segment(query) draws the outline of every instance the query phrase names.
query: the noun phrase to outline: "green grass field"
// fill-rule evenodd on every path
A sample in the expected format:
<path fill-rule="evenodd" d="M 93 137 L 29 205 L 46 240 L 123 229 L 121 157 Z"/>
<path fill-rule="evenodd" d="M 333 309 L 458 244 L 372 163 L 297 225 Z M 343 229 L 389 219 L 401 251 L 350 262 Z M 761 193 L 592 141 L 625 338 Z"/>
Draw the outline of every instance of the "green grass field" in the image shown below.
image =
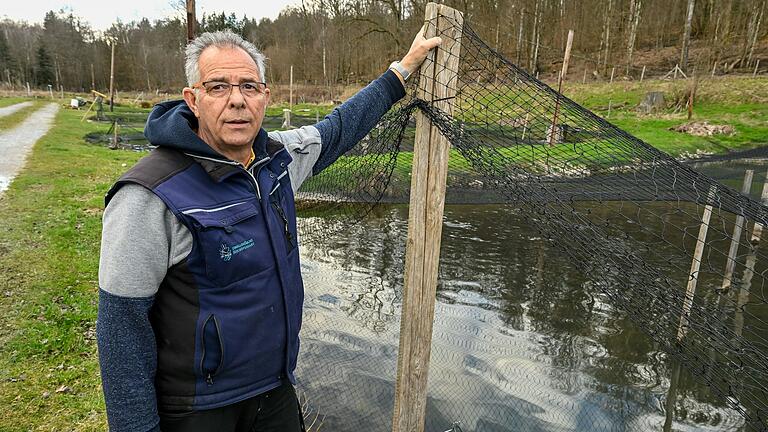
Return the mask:
<path fill-rule="evenodd" d="M 54 128 L 36 144 L 22 172 L 0 199 L 0 226 L 4 227 L 0 240 L 0 430 L 12 432 L 31 431 L 104 431 L 106 424 L 98 368 L 94 330 L 96 317 L 98 284 L 97 271 L 104 194 L 117 177 L 141 157 L 142 153 L 114 150 L 84 142 L 85 133 L 107 130 L 109 123 L 80 122 L 83 112 L 62 109 L 57 116 Z M 738 79 L 713 81 L 720 89 L 701 90 L 701 99 L 694 111 L 694 119 L 728 123 L 736 127 L 737 133 L 730 137 L 716 137 L 713 142 L 668 131 L 667 127 L 685 122 L 685 113 L 669 110 L 654 116 L 640 116 L 631 109 L 647 90 L 683 83 L 657 82 L 566 87 L 566 94 L 590 108 L 625 102 L 627 107 L 612 111 L 610 121 L 674 156 L 698 150 L 723 152 L 768 144 L 768 107 L 765 92 L 758 91 L 766 80 Z M 412 153 L 404 152 L 398 156 L 396 179 L 406 181 Z M 42 104 L 42 99 L 34 107 L 0 120 L 0 128 L 9 128 Z M 512 160 L 534 165 L 538 157 L 534 152 L 507 155 Z M 125 114 L 139 118 L 149 111 L 118 105 L 115 115 Z M 333 107 L 308 105 L 297 109 L 321 110 L 321 116 Z M 571 157 L 571 145 L 554 150 L 563 158 Z M 468 163 L 454 152 L 452 160 L 460 168 Z M 0 107 L 22 101 L 18 99 L 0 99 Z M 271 107 L 269 113 L 280 115 L 283 108 Z M 337 173 L 339 183 L 350 181 L 341 173 Z"/>
<path fill-rule="evenodd" d="M 96 355 L 94 335 L 97 300 L 97 269 L 104 193 L 121 172 L 134 163 L 141 155 L 133 152 L 115 151 L 85 143 L 82 138 L 85 133 L 100 129 L 104 125 L 79 122 L 83 112 L 61 110 L 51 131 L 37 143 L 22 173 L 0 199 L 0 225 L 6 228 L 0 238 L 0 357 L 0 431 L 105 431 L 106 425 Z"/>

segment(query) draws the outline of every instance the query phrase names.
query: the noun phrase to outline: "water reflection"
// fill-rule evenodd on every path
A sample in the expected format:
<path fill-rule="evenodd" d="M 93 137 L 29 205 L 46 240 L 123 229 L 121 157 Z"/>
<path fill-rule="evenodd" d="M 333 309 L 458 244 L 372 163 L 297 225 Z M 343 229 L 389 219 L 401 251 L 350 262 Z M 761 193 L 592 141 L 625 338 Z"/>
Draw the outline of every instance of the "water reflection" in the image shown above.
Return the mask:
<path fill-rule="evenodd" d="M 624 240 L 675 292 L 674 296 L 649 297 L 646 287 L 618 285 L 620 278 L 594 273 L 606 268 L 602 262 L 577 262 L 543 232 L 536 217 L 503 205 L 451 205 L 445 212 L 427 408 L 427 430 L 444 432 L 457 420 L 465 431 L 691 431 L 695 430 L 732 431 L 749 430 L 743 418 L 705 384 L 723 379 L 722 369 L 694 370 L 673 360 L 647 332 L 656 327 L 675 337 L 679 319 L 663 301 L 678 301 L 686 283 L 701 210 L 692 204 L 608 202 L 574 204 L 575 209 L 618 241 Z M 407 218 L 406 206 L 379 207 L 361 223 L 348 228 L 344 220 L 327 215 L 303 219 L 304 225 L 328 228 L 337 235 L 326 239 L 322 248 L 308 243 L 303 249 L 306 301 L 299 378 L 311 405 L 325 415 L 324 431 L 391 430 Z M 755 251 L 744 245 L 738 258 L 746 269 L 733 282 L 741 288 L 724 296 L 717 293 L 726 257 L 711 252 L 704 256 L 687 349 L 713 364 L 724 365 L 730 352 L 718 352 L 705 343 L 707 326 L 724 325 L 761 347 L 764 337 L 750 330 L 749 319 L 756 323 L 768 314 L 765 308 L 749 302 L 749 291 L 764 293 L 766 263 L 755 259 Z M 709 240 L 712 250 L 727 250 L 734 215 L 715 211 Z M 747 376 L 730 386 L 748 413 L 753 382 Z M 703 167 L 718 178 L 734 174 L 728 163 Z M 628 307 L 648 314 L 627 314 Z"/>

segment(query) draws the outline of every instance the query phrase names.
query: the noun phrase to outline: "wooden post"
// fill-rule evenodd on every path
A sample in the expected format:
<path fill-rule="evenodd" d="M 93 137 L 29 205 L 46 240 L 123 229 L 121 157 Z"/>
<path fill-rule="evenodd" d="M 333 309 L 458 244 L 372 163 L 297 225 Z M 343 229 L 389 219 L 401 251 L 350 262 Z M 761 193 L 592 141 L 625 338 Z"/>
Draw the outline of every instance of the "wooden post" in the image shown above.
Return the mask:
<path fill-rule="evenodd" d="M 742 233 L 744 227 L 745 219 L 743 215 L 737 215 L 731 240 L 731 242 L 727 259 L 723 282 L 721 286 L 722 293 L 725 293 L 729 291 L 732 283 L 732 278 L 736 263 L 736 258 Z M 744 195 L 749 195 L 751 188 L 754 171 L 752 170 L 746 170 L 742 186 L 741 193 Z"/>
<path fill-rule="evenodd" d="M 760 59 L 757 59 L 755 67 L 753 73 L 753 77 L 757 77 L 756 76 L 758 72 L 760 61 Z"/>
<path fill-rule="evenodd" d="M 571 53 L 572 46 L 574 34 L 574 30 L 569 30 L 567 38 L 567 41 L 565 50 L 563 63 L 562 70 L 560 77 L 561 82 L 565 80 L 567 75 Z"/>
<path fill-rule="evenodd" d="M 741 287 L 737 296 L 734 321 L 734 331 L 738 337 L 742 335 L 744 323 L 744 317 L 743 308 L 748 302 L 750 296 L 751 286 L 751 281 L 754 275 L 754 270 L 757 259 L 757 249 L 760 242 L 763 229 L 763 225 L 755 221 L 753 228 L 749 248 L 749 253 L 746 259 L 744 272 L 742 276 L 742 282 Z M 761 196 L 761 201 L 763 205 L 768 205 L 768 171 Z"/>
<path fill-rule="evenodd" d="M 293 100 L 293 65 L 291 65 L 290 67 L 290 71 L 289 92 L 289 109 L 292 110 Z"/>
<path fill-rule="evenodd" d="M 427 393 L 427 378 L 430 355 L 446 181 L 449 150 L 449 142 L 430 121 L 427 116 L 419 112 L 416 116 L 416 136 L 414 148 L 403 300 L 392 432 L 420 432 L 424 430 Z M 434 3 L 428 3 L 425 10 L 425 37 L 442 36 L 442 46 L 430 53 L 426 62 L 421 66 L 417 96 L 431 102 L 433 106 L 450 115 L 453 111 L 453 103 L 457 83 L 463 15 L 452 8 Z"/>
<path fill-rule="evenodd" d="M 610 79 L 610 83 L 612 83 L 614 78 L 615 68 L 614 66 L 611 71 Z"/>
<path fill-rule="evenodd" d="M 705 207 L 695 248 L 690 271 L 680 322 L 678 329 L 677 340 L 682 341 L 688 330 L 689 318 L 693 303 L 702 257 L 707 235 L 710 220 L 713 208 L 709 203 Z M 710 203 L 714 198 L 716 187 L 712 186 L 709 192 L 708 199 Z"/>
<path fill-rule="evenodd" d="M 565 79 L 566 74 L 567 74 L 574 34 L 574 30 L 569 30 L 564 56 L 562 69 L 558 76 L 558 92 L 556 100 L 555 110 L 553 116 L 552 123 L 548 135 L 548 142 L 551 147 L 557 142 L 561 141 L 561 134 L 559 133 L 559 128 L 557 124 L 560 104 L 560 98 L 562 91 L 562 84 Z"/>
<path fill-rule="evenodd" d="M 283 109 L 284 119 L 284 120 L 281 127 L 283 129 L 289 129 L 292 127 L 291 124 L 291 110 L 289 109 Z"/>
<path fill-rule="evenodd" d="M 187 32 L 187 43 L 191 42 L 195 38 L 196 30 L 196 13 L 195 0 L 186 0 L 186 10 Z"/>
<path fill-rule="evenodd" d="M 716 71 L 717 61 L 715 61 L 713 65 L 713 68 L 711 73 L 711 77 L 714 78 Z"/>
<path fill-rule="evenodd" d="M 112 149 L 117 149 L 118 147 L 118 124 L 117 119 L 115 119 L 113 125 L 113 138 L 112 145 L 109 147 Z"/>
<path fill-rule="evenodd" d="M 113 39 L 111 43 L 111 56 L 110 79 L 110 112 L 114 111 L 114 66 L 115 50 L 116 40 Z"/>
<path fill-rule="evenodd" d="M 583 75 L 582 85 L 586 83 L 587 69 L 585 68 Z"/>
<path fill-rule="evenodd" d="M 32 96 L 31 95 L 31 90 L 29 82 L 26 82 L 27 94 L 28 97 Z"/>
<path fill-rule="evenodd" d="M 640 80 L 641 84 L 643 81 L 646 70 L 646 66 L 644 65 L 642 69 Z"/>

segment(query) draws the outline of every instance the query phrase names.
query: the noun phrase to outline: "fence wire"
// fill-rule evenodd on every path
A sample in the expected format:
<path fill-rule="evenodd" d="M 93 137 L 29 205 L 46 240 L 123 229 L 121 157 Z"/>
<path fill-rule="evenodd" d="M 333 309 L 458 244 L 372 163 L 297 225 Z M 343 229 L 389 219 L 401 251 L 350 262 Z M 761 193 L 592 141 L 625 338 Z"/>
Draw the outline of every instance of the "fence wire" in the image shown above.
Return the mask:
<path fill-rule="evenodd" d="M 406 98 L 393 108 L 358 146 L 304 186 L 297 196 L 302 242 L 310 247 L 309 258 L 322 260 L 338 252 L 341 269 L 319 276 L 307 267 L 307 298 L 300 374 L 307 407 L 323 430 L 390 430 L 397 346 L 407 213 L 401 204 L 408 202 L 416 115 L 425 115 L 450 142 L 447 204 L 496 204 L 492 222 L 500 227 L 525 226 L 525 231 L 503 231 L 528 245 L 529 268 L 523 271 L 513 249 L 502 257 L 511 267 L 500 271 L 526 273 L 527 303 L 584 302 L 590 314 L 580 325 L 597 327 L 606 323 L 591 315 L 597 308 L 637 331 L 636 343 L 650 343 L 649 351 L 663 358 L 664 396 L 652 399 L 642 386 L 613 387 L 588 374 L 579 376 L 574 387 L 558 388 L 547 381 L 553 373 L 572 374 L 568 367 L 553 365 L 548 375 L 536 372 L 551 340 L 518 333 L 526 311 L 507 319 L 490 307 L 462 309 L 461 290 L 452 291 L 445 282 L 462 270 L 442 264 L 431 365 L 427 430 L 534 431 L 695 430 L 679 420 L 694 411 L 690 399 L 677 395 L 681 381 L 691 380 L 696 400 L 712 405 L 722 415 L 703 420 L 709 430 L 768 431 L 768 306 L 766 295 L 766 252 L 761 229 L 768 221 L 767 207 L 699 173 L 623 131 L 539 81 L 491 49 L 465 22 L 461 29 L 458 77 L 454 82 L 438 83 L 454 92 L 452 114 L 438 108 L 437 95 L 418 87 L 420 76 L 413 76 Z M 567 263 L 569 274 L 586 290 L 570 300 L 568 291 L 553 290 L 543 263 L 554 258 Z M 476 260 L 488 251 L 478 244 L 454 250 L 451 236 L 444 234 L 443 252 L 465 257 L 451 261 Z M 426 24 L 445 39 L 456 27 L 438 31 L 434 20 Z M 570 350 L 595 349 L 588 344 L 571 343 Z M 453 48 L 448 42 L 437 49 L 450 56 Z M 368 255 L 352 257 L 363 243 Z M 494 325 L 513 328 L 502 335 Z M 603 386 L 601 393 L 583 391 Z M 363 291 L 353 288 L 354 283 L 368 287 Z M 432 64 L 439 71 L 446 65 Z"/>

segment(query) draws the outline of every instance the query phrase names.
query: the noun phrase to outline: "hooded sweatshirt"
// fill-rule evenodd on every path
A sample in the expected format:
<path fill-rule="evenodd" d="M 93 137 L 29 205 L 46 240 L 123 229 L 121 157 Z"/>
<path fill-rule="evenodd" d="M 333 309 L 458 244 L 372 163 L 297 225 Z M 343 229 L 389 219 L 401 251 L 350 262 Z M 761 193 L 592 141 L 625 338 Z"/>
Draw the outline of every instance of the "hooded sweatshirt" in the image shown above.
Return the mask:
<path fill-rule="evenodd" d="M 104 215 L 99 274 L 99 307 L 97 327 L 97 338 L 103 386 L 110 430 L 114 432 L 157 430 L 159 423 L 157 385 L 164 377 L 158 376 L 157 325 L 150 317 L 163 307 L 156 301 L 169 269 L 185 260 L 192 251 L 194 240 L 189 229 L 167 204 L 145 185 L 125 180 L 111 190 Z M 388 71 L 315 125 L 289 131 L 268 133 L 262 129 L 253 143 L 257 161 L 276 151 L 274 145 L 283 145 L 287 154 L 287 173 L 294 193 L 309 176 L 317 174 L 360 141 L 395 102 L 404 96 L 403 86 L 392 71 Z M 145 133 L 150 142 L 162 150 L 191 156 L 194 163 L 203 166 L 212 159 L 228 161 L 195 135 L 196 118 L 181 100 L 156 105 L 147 123 Z M 232 403 L 255 395 L 234 393 L 227 400 Z"/>

